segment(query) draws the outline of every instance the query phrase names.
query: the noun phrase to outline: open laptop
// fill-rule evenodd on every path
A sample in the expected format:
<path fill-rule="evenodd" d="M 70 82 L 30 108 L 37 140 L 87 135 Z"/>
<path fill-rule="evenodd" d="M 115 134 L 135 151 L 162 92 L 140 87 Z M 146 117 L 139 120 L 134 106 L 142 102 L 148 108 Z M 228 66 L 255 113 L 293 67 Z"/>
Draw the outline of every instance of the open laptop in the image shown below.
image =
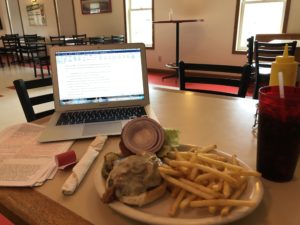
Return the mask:
<path fill-rule="evenodd" d="M 136 117 L 135 113 L 142 117 L 145 114 L 149 117 L 156 119 L 154 114 L 149 105 L 149 96 L 145 48 L 144 44 L 138 43 L 133 43 L 129 44 L 95 45 L 55 46 L 50 49 L 50 56 L 52 72 L 55 112 L 44 131 L 39 138 L 39 142 L 45 142 L 76 139 L 93 137 L 98 134 L 113 135 L 119 135 L 125 123 L 129 120 Z M 121 116 L 118 110 L 129 111 L 129 115 Z M 104 114 L 109 114 L 108 118 L 102 118 Z M 134 114 L 130 111 L 133 106 Z M 112 118 L 111 114 L 117 118 Z M 98 117 L 100 115 L 100 122 Z"/>

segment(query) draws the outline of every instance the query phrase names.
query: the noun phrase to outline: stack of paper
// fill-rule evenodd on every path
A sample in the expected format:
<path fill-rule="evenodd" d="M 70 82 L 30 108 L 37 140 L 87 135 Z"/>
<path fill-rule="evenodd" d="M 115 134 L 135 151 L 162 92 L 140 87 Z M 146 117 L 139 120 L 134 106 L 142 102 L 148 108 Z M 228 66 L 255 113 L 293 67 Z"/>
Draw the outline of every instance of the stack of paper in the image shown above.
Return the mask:
<path fill-rule="evenodd" d="M 42 126 L 28 123 L 24 123 L 7 128 L 0 132 L 0 186 L 37 186 L 42 184 L 45 180 L 53 178 L 57 170 L 57 165 L 55 159 L 55 155 L 65 152 L 69 149 L 73 142 L 74 141 L 68 141 L 48 143 L 39 143 L 37 140 L 41 132 L 45 128 Z"/>

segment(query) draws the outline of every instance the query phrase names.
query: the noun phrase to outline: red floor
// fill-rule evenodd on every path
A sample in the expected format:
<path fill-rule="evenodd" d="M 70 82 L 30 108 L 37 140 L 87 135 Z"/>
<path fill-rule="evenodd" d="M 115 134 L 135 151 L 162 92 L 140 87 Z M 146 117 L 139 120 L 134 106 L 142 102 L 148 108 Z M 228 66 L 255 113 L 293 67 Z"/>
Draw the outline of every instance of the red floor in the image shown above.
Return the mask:
<path fill-rule="evenodd" d="M 148 80 L 150 84 L 157 85 L 173 87 L 178 87 L 179 84 L 177 78 L 171 78 L 163 79 L 161 78 L 167 75 L 165 74 L 153 73 L 149 73 L 148 76 Z M 225 86 L 221 85 L 200 84 L 193 84 L 192 83 L 187 85 L 188 88 L 194 89 L 209 90 L 213 90 L 217 91 L 221 90 L 225 92 L 232 93 L 237 93 L 238 88 Z M 247 94 L 247 96 L 252 96 L 252 87 L 249 87 Z M 33 66 L 29 64 L 25 64 L 25 66 L 31 67 Z M 13 84 L 12 86 L 6 88 L 8 88 L 14 89 L 14 88 Z M 37 75 L 40 76 L 40 74 Z M 47 77 L 47 75 L 44 76 Z"/>
<path fill-rule="evenodd" d="M 163 81 L 162 77 L 166 75 L 164 74 L 157 74 L 149 73 L 148 75 L 148 79 L 150 84 L 160 85 L 174 87 L 178 87 L 179 84 L 178 83 L 177 78 L 172 78 L 164 79 Z M 225 92 L 232 93 L 237 93 L 238 89 L 239 88 L 234 87 L 230 87 L 221 85 L 199 84 L 193 84 L 188 84 L 187 87 L 193 89 L 210 90 L 214 90 L 216 91 L 221 90 Z M 252 87 L 249 87 L 249 89 L 247 93 L 247 96 L 252 96 Z"/>

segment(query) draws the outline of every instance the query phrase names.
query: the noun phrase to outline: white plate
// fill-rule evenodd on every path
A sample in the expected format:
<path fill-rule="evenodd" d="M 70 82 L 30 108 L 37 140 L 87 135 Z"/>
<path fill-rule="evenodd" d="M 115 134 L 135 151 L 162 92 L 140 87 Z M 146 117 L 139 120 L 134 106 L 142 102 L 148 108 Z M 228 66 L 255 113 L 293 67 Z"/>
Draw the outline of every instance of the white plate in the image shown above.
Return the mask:
<path fill-rule="evenodd" d="M 228 216 L 222 217 L 218 215 L 213 215 L 207 212 L 207 209 L 192 209 L 180 210 L 180 213 L 175 217 L 168 217 L 168 211 L 173 200 L 168 193 L 161 199 L 143 207 L 135 207 L 129 206 L 118 201 L 108 204 L 113 209 L 123 215 L 135 220 L 150 224 L 171 225 L 199 225 L 224 224 L 235 221 L 251 213 L 260 203 L 263 195 L 263 187 L 260 178 L 250 177 L 247 189 L 244 192 L 240 199 L 252 200 L 256 203 L 255 207 L 235 207 Z M 101 197 L 105 191 L 105 181 L 101 175 L 101 171 L 103 163 L 103 158 L 105 151 L 100 154 L 101 160 L 100 164 L 96 171 L 94 178 L 94 182 L 98 195 Z M 250 168 L 245 163 L 239 160 L 240 165 L 246 168 Z M 185 150 L 191 146 L 184 145 L 180 147 Z M 228 154 L 218 151 L 220 155 L 229 156 Z"/>

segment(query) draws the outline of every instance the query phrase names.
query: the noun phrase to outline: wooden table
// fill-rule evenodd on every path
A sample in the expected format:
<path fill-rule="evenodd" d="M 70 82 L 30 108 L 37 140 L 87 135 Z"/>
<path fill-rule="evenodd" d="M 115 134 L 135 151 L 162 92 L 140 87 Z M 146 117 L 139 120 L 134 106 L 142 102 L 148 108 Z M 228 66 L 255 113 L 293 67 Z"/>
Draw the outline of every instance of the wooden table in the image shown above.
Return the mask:
<path fill-rule="evenodd" d="M 205 20 L 201 19 L 189 19 L 185 20 L 167 20 L 157 21 L 153 21 L 153 23 L 160 24 L 176 24 L 176 50 L 175 63 L 173 63 L 167 64 L 167 67 L 170 68 L 176 69 L 176 74 L 174 75 L 167 76 L 163 77 L 163 79 L 167 78 L 174 77 L 178 76 L 178 71 L 179 53 L 180 49 L 179 42 L 179 38 L 180 26 L 178 26 L 182 23 L 198 22 L 202 22 Z"/>
<path fill-rule="evenodd" d="M 150 98 L 153 109 L 162 125 L 167 128 L 175 128 L 180 130 L 180 137 L 181 143 L 198 145 L 217 144 L 219 149 L 229 153 L 237 154 L 239 158 L 254 169 L 256 164 L 256 137 L 252 132 L 252 128 L 257 100 L 247 99 L 178 91 L 168 91 L 157 89 L 150 89 Z M 96 192 L 94 184 L 94 175 L 100 161 L 98 157 L 73 196 L 64 196 L 61 192 L 61 186 L 69 175 L 71 170 L 59 171 L 53 180 L 47 182 L 42 186 L 34 189 L 26 188 L 0 188 L 0 212 L 9 217 L 24 222 L 24 220 L 32 224 L 97 224 L 105 225 L 116 224 L 121 225 L 142 224 L 120 215 L 101 202 Z M 275 183 L 262 179 L 265 193 L 261 203 L 255 211 L 246 217 L 231 224 L 256 225 L 273 225 L 281 224 L 298 225 L 300 220 L 299 210 L 300 206 L 300 168 L 298 162 L 295 177 L 291 182 L 283 183 Z M 92 139 L 76 141 L 72 148 L 80 159 Z M 119 137 L 109 138 L 104 148 L 105 152 L 118 147 Z"/>

